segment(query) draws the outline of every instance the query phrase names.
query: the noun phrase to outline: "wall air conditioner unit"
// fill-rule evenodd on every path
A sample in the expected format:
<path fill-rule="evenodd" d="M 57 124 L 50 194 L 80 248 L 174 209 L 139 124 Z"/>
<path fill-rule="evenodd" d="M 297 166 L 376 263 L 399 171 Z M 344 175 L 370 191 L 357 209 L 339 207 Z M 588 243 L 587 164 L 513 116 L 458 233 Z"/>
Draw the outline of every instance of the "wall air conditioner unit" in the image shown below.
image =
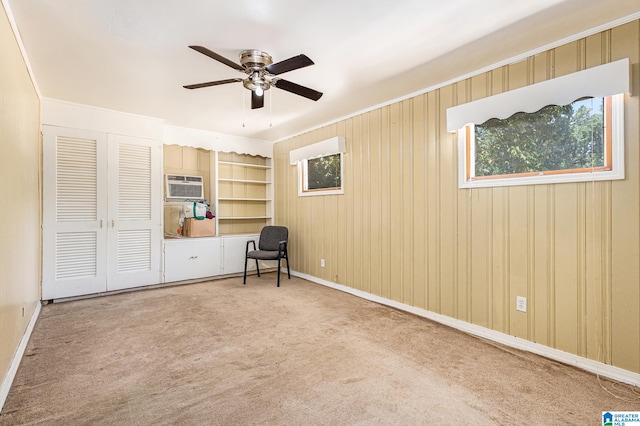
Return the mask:
<path fill-rule="evenodd" d="M 204 191 L 203 178 L 199 176 L 172 175 L 166 174 L 166 201 L 204 200 Z"/>

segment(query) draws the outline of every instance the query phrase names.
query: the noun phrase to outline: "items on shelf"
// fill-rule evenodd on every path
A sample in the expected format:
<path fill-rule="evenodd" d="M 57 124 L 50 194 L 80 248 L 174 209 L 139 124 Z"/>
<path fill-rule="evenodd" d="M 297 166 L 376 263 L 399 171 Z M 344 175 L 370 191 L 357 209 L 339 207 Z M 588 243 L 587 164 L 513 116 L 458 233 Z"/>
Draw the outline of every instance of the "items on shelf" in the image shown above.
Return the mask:
<path fill-rule="evenodd" d="M 210 219 L 204 218 L 200 220 L 195 218 L 184 218 L 184 224 L 182 230 L 183 236 L 188 237 L 204 237 L 215 236 L 216 232 L 215 221 L 214 219 Z"/>
<path fill-rule="evenodd" d="M 215 236 L 216 231 L 214 215 L 210 210 L 210 207 L 206 200 L 188 200 L 183 203 L 179 220 L 179 227 L 176 234 L 188 237 L 194 237 Z"/>
<path fill-rule="evenodd" d="M 208 210 L 209 210 L 209 206 L 206 200 L 198 200 L 194 201 L 188 200 L 183 203 L 183 218 L 189 218 L 204 219 Z"/>

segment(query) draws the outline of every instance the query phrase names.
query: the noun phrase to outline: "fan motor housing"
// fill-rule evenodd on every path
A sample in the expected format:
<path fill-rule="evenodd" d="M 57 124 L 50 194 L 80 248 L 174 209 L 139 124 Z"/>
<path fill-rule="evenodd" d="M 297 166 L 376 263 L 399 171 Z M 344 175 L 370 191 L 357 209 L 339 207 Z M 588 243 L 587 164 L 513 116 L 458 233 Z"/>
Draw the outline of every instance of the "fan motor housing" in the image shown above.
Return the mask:
<path fill-rule="evenodd" d="M 259 50 L 243 50 L 240 55 L 240 62 L 245 68 L 252 69 L 256 70 L 261 69 L 272 64 L 272 57 L 266 53 Z"/>

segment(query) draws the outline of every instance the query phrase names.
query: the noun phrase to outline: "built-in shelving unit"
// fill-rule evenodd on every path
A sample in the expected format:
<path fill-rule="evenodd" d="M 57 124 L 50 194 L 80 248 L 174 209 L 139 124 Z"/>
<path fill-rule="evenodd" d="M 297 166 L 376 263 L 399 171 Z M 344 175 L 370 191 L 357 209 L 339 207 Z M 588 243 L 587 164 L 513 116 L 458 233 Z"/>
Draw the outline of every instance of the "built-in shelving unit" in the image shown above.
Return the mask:
<path fill-rule="evenodd" d="M 244 154 L 217 152 L 216 207 L 216 212 L 218 235 L 254 234 L 259 233 L 263 226 L 270 225 L 272 218 L 272 178 L 271 159 L 264 157 Z"/>

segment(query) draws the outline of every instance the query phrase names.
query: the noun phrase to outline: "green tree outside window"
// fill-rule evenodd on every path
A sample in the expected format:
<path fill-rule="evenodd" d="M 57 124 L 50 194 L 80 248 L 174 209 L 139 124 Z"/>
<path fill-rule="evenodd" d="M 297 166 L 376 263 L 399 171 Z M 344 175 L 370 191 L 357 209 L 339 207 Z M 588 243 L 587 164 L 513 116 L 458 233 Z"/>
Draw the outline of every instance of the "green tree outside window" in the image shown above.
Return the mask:
<path fill-rule="evenodd" d="M 307 160 L 307 176 L 308 190 L 341 188 L 341 158 L 340 153 L 328 156 Z"/>
<path fill-rule="evenodd" d="M 562 170 L 582 169 L 603 166 L 605 162 L 604 153 L 604 98 L 589 98 L 579 100 L 564 106 L 549 105 L 534 113 L 517 113 L 506 119 L 491 119 L 481 125 L 475 126 L 475 173 L 476 177 Z"/>

